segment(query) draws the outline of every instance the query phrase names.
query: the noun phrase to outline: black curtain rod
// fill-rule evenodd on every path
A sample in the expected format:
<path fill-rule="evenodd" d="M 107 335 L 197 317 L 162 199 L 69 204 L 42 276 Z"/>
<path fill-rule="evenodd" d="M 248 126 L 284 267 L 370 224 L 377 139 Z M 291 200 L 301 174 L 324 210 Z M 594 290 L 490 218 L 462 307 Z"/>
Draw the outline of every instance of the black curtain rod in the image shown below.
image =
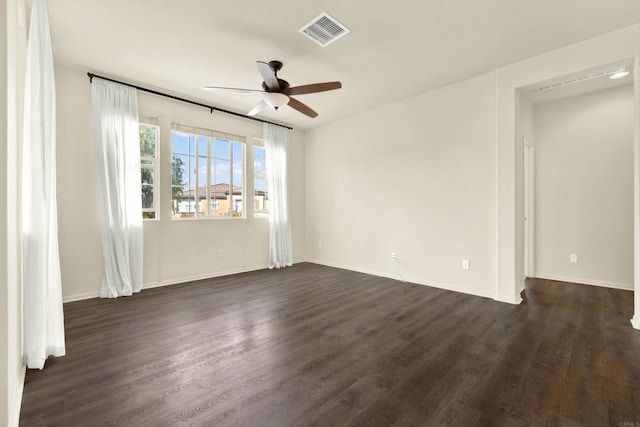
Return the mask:
<path fill-rule="evenodd" d="M 292 130 L 293 128 L 288 126 L 264 120 L 254 117 L 212 106 L 201 103 L 176 96 L 124 82 L 105 77 L 88 72 L 87 75 L 91 83 L 94 77 L 120 84 L 135 88 L 137 90 L 168 98 L 209 109 L 211 114 L 212 112 L 217 111 L 231 115 L 264 123 L 268 123 L 274 125 L 286 128 Z"/>

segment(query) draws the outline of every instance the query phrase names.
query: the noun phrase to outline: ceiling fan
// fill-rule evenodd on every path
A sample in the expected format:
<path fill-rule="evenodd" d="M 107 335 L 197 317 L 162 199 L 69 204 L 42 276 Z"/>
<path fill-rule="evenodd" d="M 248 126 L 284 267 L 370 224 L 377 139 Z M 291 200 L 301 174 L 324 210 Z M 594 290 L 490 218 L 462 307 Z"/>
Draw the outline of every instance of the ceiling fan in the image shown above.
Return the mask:
<path fill-rule="evenodd" d="M 318 113 L 305 104 L 292 97 L 291 95 L 300 95 L 327 91 L 342 88 L 340 81 L 332 82 L 318 83 L 292 87 L 285 80 L 278 78 L 277 73 L 282 69 L 283 63 L 275 60 L 268 63 L 257 61 L 257 67 L 263 79 L 262 90 L 206 86 L 205 89 L 212 90 L 224 90 L 245 93 L 264 93 L 263 99 L 250 110 L 246 115 L 253 116 L 259 113 L 266 107 L 271 107 L 277 110 L 280 107 L 287 105 L 304 114 L 312 118 L 317 117 Z"/>

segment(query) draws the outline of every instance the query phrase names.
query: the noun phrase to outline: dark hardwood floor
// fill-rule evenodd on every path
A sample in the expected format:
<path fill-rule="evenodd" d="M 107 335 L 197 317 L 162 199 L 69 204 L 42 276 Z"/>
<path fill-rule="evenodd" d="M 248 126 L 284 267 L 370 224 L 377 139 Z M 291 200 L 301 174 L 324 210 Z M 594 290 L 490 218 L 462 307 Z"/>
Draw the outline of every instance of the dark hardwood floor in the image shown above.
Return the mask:
<path fill-rule="evenodd" d="M 633 310 L 632 292 L 541 280 L 529 281 L 522 305 L 514 306 L 476 297 L 307 263 L 277 271 L 261 271 L 143 291 L 135 296 L 113 300 L 95 299 L 65 304 L 67 357 L 48 360 L 44 370 L 27 372 L 20 425 L 96 426 L 100 425 L 161 426 L 242 425 L 246 426 L 441 425 L 507 425 L 619 426 L 640 421 L 640 333 L 629 326 Z"/>

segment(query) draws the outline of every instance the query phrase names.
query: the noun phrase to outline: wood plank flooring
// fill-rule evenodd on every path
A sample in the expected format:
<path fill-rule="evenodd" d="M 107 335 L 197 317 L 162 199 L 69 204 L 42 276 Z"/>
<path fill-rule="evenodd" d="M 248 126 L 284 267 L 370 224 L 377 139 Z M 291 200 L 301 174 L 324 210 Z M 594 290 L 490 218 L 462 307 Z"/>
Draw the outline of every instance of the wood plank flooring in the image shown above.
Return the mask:
<path fill-rule="evenodd" d="M 532 425 L 602 426 L 640 425 L 640 333 L 629 326 L 633 310 L 632 292 L 540 280 L 528 282 L 522 305 L 514 306 L 482 298 L 306 263 L 278 271 L 261 271 L 148 290 L 134 296 L 115 300 L 89 300 L 65 304 L 67 356 L 48 360 L 44 370 L 27 372 L 20 424 L 24 426 L 185 426 L 240 425 L 244 426 L 451 425 L 527 426 Z"/>

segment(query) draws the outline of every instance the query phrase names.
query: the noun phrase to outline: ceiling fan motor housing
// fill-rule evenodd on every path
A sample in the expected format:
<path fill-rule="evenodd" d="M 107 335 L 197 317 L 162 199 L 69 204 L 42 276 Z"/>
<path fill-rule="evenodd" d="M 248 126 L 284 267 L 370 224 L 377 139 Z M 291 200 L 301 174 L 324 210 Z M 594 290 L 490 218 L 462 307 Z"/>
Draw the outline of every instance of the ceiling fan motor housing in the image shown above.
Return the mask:
<path fill-rule="evenodd" d="M 278 92 L 281 92 L 290 87 L 290 85 L 287 81 L 277 78 L 280 88 Z M 265 82 L 262 82 L 262 87 L 265 92 L 275 92 L 277 91 L 275 91 L 270 89 Z"/>

